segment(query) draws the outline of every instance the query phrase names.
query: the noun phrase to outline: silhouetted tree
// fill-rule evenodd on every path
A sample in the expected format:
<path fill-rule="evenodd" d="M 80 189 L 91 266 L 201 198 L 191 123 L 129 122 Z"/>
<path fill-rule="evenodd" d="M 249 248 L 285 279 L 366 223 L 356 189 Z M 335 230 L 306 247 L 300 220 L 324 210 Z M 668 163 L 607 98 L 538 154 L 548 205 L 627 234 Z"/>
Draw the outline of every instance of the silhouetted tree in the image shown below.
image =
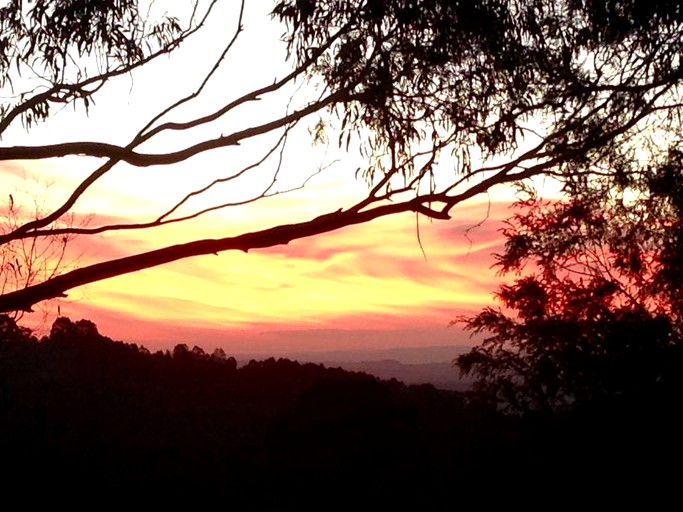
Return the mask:
<path fill-rule="evenodd" d="M 31 333 L 30 329 L 24 327 L 18 326 L 15 320 L 11 317 L 4 314 L 0 314 L 0 342 L 17 342 L 31 340 L 35 340 Z"/>
<path fill-rule="evenodd" d="M 91 321 L 83 319 L 74 322 L 66 317 L 59 317 L 54 321 L 50 331 L 49 340 L 53 342 L 63 342 L 76 343 L 86 341 L 112 341 L 100 334 L 95 324 Z"/>
<path fill-rule="evenodd" d="M 192 354 L 189 349 L 188 345 L 183 343 L 184 344 L 179 344 L 175 345 L 172 354 L 174 359 L 181 360 L 188 360 L 192 359 Z"/>
<path fill-rule="evenodd" d="M 519 275 L 512 284 L 502 285 L 497 294 L 503 309 L 487 308 L 474 317 L 460 319 L 469 330 L 488 335 L 481 345 L 456 359 L 462 371 L 477 376 L 479 389 L 512 411 L 556 411 L 605 400 L 654 400 L 658 393 L 676 392 L 681 383 L 683 336 L 683 156 L 679 140 L 673 140 L 670 151 L 658 161 L 642 163 L 633 157 L 613 161 L 615 172 L 594 180 L 574 179 L 567 181 L 565 201 L 544 201 L 533 196 L 516 204 L 520 210 L 509 222 L 504 231 L 506 246 L 497 263 L 502 273 Z"/>
<path fill-rule="evenodd" d="M 356 148 L 365 160 L 358 172 L 369 184 L 367 196 L 350 207 L 331 207 L 328 213 L 308 221 L 282 224 L 252 232 L 222 232 L 209 239 L 186 242 L 101 262 L 1 292 L 0 311 L 22 310 L 81 285 L 200 254 L 268 247 L 406 211 L 446 220 L 456 205 L 496 186 L 541 175 L 591 177 L 618 172 L 612 161 L 639 148 L 639 159 L 656 159 L 663 153 L 662 142 L 678 135 L 683 15 L 678 3 L 631 0 L 610 3 L 566 0 L 491 0 L 454 2 L 450 0 L 325 0 L 309 1 L 281 0 L 273 2 L 272 23 L 281 23 L 289 53 L 289 70 L 271 81 L 235 97 L 207 96 L 211 86 L 231 63 L 227 58 L 250 20 L 245 2 L 235 3 L 229 36 L 211 59 L 192 92 L 162 105 L 121 144 L 112 141 L 64 140 L 55 132 L 55 144 L 0 146 L 0 161 L 45 159 L 66 156 L 96 158 L 102 161 L 59 206 L 0 233 L 0 245 L 11 248 L 22 241 L 140 230 L 193 219 L 212 211 L 264 200 L 287 191 L 279 183 L 307 183 L 285 173 L 286 142 L 298 125 L 308 123 L 317 141 L 331 139 L 347 150 Z M 101 86 L 171 52 L 200 32 L 207 32 L 220 2 L 198 0 L 183 19 L 142 20 L 135 2 L 60 2 L 44 0 L 29 4 L 10 2 L 0 10 L 0 85 L 13 83 L 16 93 L 2 104 L 0 130 L 6 139 L 14 134 L 8 128 L 21 121 L 29 128 L 48 119 L 54 105 L 80 104 L 89 109 Z M 250 141 L 265 151 L 242 168 L 218 169 L 203 186 L 190 190 L 146 221 L 123 220 L 84 227 L 64 225 L 76 203 L 89 194 L 93 185 L 116 166 L 127 164 L 143 170 L 149 166 L 177 164 L 209 151 L 240 147 Z M 234 200 L 210 203 L 193 210 L 191 202 L 220 184 L 257 174 L 261 190 L 242 190 Z M 247 109 L 259 100 L 282 99 L 281 109 L 270 107 L 271 117 L 258 123 Z M 154 153 L 171 134 L 181 134 L 185 145 L 164 153 Z M 224 118 L 241 109 L 233 124 L 224 124 Z M 300 95 L 293 92 L 300 83 L 308 84 Z M 250 70 L 231 69 L 231 78 Z M 227 23 L 216 24 L 223 37 Z M 40 80 L 38 90 L 29 78 Z"/>

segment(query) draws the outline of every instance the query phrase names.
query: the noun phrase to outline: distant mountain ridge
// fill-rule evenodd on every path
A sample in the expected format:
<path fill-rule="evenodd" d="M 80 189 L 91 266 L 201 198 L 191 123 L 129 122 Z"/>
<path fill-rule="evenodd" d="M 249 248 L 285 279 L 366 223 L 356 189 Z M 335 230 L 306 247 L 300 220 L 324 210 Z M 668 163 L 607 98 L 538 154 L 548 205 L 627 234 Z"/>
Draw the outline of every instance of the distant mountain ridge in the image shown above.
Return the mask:
<path fill-rule="evenodd" d="M 266 355 L 262 353 L 238 353 L 233 355 L 240 361 L 258 360 L 270 357 L 279 357 L 308 362 L 316 362 L 331 361 L 341 363 L 354 363 L 368 361 L 394 360 L 404 364 L 451 363 L 455 357 L 470 350 L 471 345 L 467 344 L 441 345 L 387 348 L 383 349 L 339 350 L 331 350 L 298 352 L 274 351 Z"/>
<path fill-rule="evenodd" d="M 460 354 L 469 350 L 470 346 L 433 346 L 425 347 L 395 348 L 379 350 L 349 351 L 335 351 L 315 353 L 301 353 L 287 354 L 288 358 L 302 363 L 309 362 L 321 364 L 329 368 L 338 367 L 348 371 L 368 373 L 384 380 L 396 379 L 407 384 L 431 384 L 440 389 L 462 391 L 469 389 L 473 379 L 460 376 L 459 369 L 453 365 L 453 360 Z M 246 364 L 252 359 L 257 360 L 264 359 L 264 356 L 254 356 L 245 355 L 236 357 L 239 365 Z"/>
<path fill-rule="evenodd" d="M 471 387 L 472 382 L 471 378 L 462 378 L 458 369 L 451 363 L 437 363 L 405 364 L 395 360 L 382 360 L 378 361 L 345 362 L 323 361 L 323 365 L 329 368 L 338 367 L 348 371 L 368 373 L 384 380 L 396 379 L 406 384 L 431 384 L 440 389 L 458 391 L 465 391 Z"/>

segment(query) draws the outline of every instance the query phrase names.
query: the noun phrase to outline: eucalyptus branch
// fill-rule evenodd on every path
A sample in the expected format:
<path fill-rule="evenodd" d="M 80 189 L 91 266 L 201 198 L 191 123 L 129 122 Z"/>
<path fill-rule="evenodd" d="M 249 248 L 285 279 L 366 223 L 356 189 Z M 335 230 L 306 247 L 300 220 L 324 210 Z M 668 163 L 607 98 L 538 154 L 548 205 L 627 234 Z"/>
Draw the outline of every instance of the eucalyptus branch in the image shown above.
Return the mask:
<path fill-rule="evenodd" d="M 79 98 L 86 98 L 98 91 L 105 83 L 111 79 L 131 72 L 146 65 L 164 55 L 168 55 L 172 52 L 191 36 L 199 31 L 204 25 L 218 0 L 212 0 L 205 14 L 196 26 L 185 31 L 164 47 L 139 60 L 93 76 L 79 82 L 71 84 L 65 83 L 55 83 L 48 89 L 35 95 L 9 110 L 0 120 L 0 137 L 4 132 L 17 117 L 44 102 L 63 103 L 70 101 L 68 97 Z M 95 89 L 88 90 L 91 85 Z"/>

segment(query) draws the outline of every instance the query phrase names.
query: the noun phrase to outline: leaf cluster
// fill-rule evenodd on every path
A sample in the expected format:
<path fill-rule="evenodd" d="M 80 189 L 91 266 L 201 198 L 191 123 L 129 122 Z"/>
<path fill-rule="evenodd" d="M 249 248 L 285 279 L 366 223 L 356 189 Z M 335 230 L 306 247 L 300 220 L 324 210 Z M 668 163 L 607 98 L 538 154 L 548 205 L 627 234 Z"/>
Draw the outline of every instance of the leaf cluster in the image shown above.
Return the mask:
<path fill-rule="evenodd" d="M 652 85 L 670 82 L 680 75 L 681 24 L 683 16 L 675 3 L 611 2 L 486 0 L 482 1 L 407 0 L 281 0 L 272 13 L 289 27 L 285 37 L 297 62 L 303 62 L 335 35 L 336 43 L 321 55 L 312 71 L 332 90 L 352 89 L 354 102 L 341 113 L 346 130 L 371 129 L 370 146 L 400 154 L 411 146 L 432 137 L 479 150 L 484 157 L 515 151 L 532 117 L 546 119 L 556 127 L 551 149 L 557 154 L 581 155 L 603 144 L 605 134 L 627 123 L 652 96 Z"/>
<path fill-rule="evenodd" d="M 66 104 L 78 98 L 88 108 L 93 89 L 82 86 L 83 82 L 97 75 L 103 77 L 115 70 L 128 68 L 142 61 L 151 53 L 171 43 L 182 32 L 178 20 L 168 15 L 153 23 L 140 13 L 138 0 L 38 0 L 30 1 L 12 0 L 0 8 L 0 88 L 9 87 L 14 89 L 15 83 L 31 78 L 39 80 L 36 90 L 25 90 L 25 86 L 17 84 L 18 94 L 14 101 L 0 103 L 0 118 L 10 114 L 15 107 L 29 101 L 28 107 L 21 114 L 24 125 L 29 129 L 33 123 L 47 119 L 50 114 L 50 100 Z M 37 90 L 51 90 L 50 94 L 37 101 L 29 102 Z"/>
<path fill-rule="evenodd" d="M 566 185 L 567 201 L 551 202 L 534 197 L 516 204 L 520 210 L 502 231 L 506 239 L 505 251 L 497 256 L 500 272 L 519 276 L 510 284 L 502 285 L 496 295 L 503 308 L 487 308 L 474 317 L 460 319 L 470 331 L 488 335 L 481 345 L 456 360 L 462 371 L 479 377 L 479 388 L 510 411 L 522 412 L 532 410 L 550 413 L 602 400 L 648 395 L 670 384 L 680 372 L 683 331 L 683 202 L 683 156 L 677 148 L 671 148 L 664 162 L 629 172 L 626 178 L 606 177 L 589 181 L 569 180 Z"/>

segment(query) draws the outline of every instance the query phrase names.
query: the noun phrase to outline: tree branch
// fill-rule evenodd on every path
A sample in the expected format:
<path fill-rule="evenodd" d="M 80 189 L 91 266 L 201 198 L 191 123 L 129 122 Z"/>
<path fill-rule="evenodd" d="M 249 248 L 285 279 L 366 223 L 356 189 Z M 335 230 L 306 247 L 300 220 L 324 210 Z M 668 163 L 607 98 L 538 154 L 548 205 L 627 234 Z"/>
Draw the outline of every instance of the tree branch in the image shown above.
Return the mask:
<path fill-rule="evenodd" d="M 179 151 L 160 154 L 148 154 L 135 152 L 128 148 L 106 143 L 92 142 L 77 142 L 38 146 L 19 146 L 4 148 L 0 148 L 0 161 L 13 160 L 37 160 L 76 155 L 110 159 L 140 167 L 144 167 L 175 164 L 207 151 L 219 148 L 238 145 L 243 140 L 264 134 L 292 123 L 310 114 L 325 108 L 334 103 L 351 100 L 352 96 L 345 89 L 334 93 L 323 99 L 276 120 L 213 139 L 204 141 Z"/>
<path fill-rule="evenodd" d="M 50 88 L 27 99 L 7 112 L 0 120 L 0 137 L 17 117 L 44 102 L 66 103 L 66 97 L 81 98 L 89 97 L 101 87 L 107 81 L 118 76 L 127 74 L 151 62 L 161 56 L 169 54 L 188 38 L 200 30 L 204 25 L 218 0 L 212 0 L 205 14 L 196 26 L 188 29 L 164 47 L 141 59 L 131 64 L 127 64 L 72 84 L 62 83 L 53 84 Z M 94 90 L 86 90 L 90 86 L 94 86 Z M 66 96 L 59 95 L 64 92 Z"/>
<path fill-rule="evenodd" d="M 233 237 L 200 240 L 168 247 L 118 259 L 95 264 L 74 270 L 20 290 L 0 295 L 0 312 L 19 310 L 31 310 L 32 306 L 41 301 L 64 296 L 68 290 L 79 286 L 157 266 L 177 260 L 200 255 L 216 254 L 223 251 L 238 250 L 246 252 L 250 250 L 288 244 L 292 240 L 305 238 L 337 230 L 346 227 L 367 222 L 377 218 L 398 213 L 411 211 L 415 212 L 422 208 L 420 201 L 414 200 L 408 202 L 381 206 L 361 212 L 339 211 L 318 217 L 310 221 L 300 223 L 283 225 Z"/>

